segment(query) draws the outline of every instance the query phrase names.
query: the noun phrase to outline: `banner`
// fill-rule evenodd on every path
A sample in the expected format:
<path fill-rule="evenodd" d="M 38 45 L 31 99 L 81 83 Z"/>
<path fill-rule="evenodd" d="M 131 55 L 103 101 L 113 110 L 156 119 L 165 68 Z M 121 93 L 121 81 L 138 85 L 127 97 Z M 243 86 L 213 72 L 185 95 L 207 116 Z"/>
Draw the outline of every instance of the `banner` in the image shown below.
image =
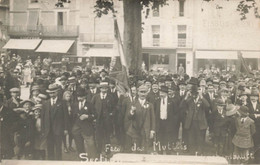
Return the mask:
<path fill-rule="evenodd" d="M 118 26 L 117 20 L 114 16 L 114 43 L 113 47 L 115 54 L 119 54 L 118 55 L 117 57 L 116 55 L 111 58 L 110 68 L 110 72 L 109 76 L 117 82 L 117 84 L 118 88 L 123 90 L 123 88 L 128 89 L 129 89 L 128 82 L 128 75 L 129 75 L 128 71 L 128 67 L 126 62 L 126 58 L 124 52 L 121 38 Z"/>

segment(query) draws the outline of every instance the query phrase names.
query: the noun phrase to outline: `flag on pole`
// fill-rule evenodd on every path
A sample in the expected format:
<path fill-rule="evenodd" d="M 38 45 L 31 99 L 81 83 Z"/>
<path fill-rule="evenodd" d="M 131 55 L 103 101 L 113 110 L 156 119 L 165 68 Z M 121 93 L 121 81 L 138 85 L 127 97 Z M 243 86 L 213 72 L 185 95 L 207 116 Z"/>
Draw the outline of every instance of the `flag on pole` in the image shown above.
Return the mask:
<path fill-rule="evenodd" d="M 242 56 L 242 53 L 239 51 L 238 55 L 241 65 L 240 71 L 243 72 L 245 72 L 249 77 L 249 75 L 253 75 L 253 73 L 249 68 L 246 61 L 245 60 Z"/>
<path fill-rule="evenodd" d="M 128 82 L 128 77 L 129 75 L 128 68 L 125 55 L 124 53 L 123 46 L 120 34 L 116 17 L 114 17 L 114 43 L 113 47 L 115 55 L 111 59 L 110 68 L 110 72 L 109 76 L 116 81 L 117 87 L 122 90 L 125 88 L 125 89 L 129 89 Z"/>

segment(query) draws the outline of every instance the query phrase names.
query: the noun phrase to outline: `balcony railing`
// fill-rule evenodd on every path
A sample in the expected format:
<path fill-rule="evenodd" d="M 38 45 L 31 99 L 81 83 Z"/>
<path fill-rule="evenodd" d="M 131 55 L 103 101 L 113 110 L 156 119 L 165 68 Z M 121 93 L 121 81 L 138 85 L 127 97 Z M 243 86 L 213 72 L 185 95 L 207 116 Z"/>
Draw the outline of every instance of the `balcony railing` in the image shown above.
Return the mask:
<path fill-rule="evenodd" d="M 113 43 L 114 41 L 114 34 L 112 33 L 81 33 L 80 36 L 80 42 L 108 42 Z"/>
<path fill-rule="evenodd" d="M 55 26 L 9 26 L 8 30 L 8 34 L 10 35 L 27 36 L 44 36 L 65 37 L 77 37 L 79 32 L 78 27 L 78 26 L 71 25 L 65 26 L 57 26 L 53 25 Z"/>

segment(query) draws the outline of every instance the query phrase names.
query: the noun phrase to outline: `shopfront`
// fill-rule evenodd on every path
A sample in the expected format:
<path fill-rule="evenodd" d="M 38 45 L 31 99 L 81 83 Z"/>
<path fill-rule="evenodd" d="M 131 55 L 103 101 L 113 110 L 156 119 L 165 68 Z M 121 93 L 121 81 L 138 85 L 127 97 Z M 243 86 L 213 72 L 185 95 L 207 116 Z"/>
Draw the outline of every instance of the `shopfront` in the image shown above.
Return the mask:
<path fill-rule="evenodd" d="M 196 51 L 195 54 L 195 63 L 196 73 L 199 69 L 204 68 L 202 69 L 214 67 L 219 69 L 220 71 L 224 70 L 228 70 L 232 68 L 237 67 L 239 63 L 237 52 L 238 51 Z"/>

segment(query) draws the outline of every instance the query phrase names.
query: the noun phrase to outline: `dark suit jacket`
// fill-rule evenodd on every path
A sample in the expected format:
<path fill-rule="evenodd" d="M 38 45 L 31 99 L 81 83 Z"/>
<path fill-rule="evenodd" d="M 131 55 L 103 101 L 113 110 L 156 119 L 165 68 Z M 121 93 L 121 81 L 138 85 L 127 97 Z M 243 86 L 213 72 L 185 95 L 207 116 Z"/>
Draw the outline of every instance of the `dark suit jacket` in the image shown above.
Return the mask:
<path fill-rule="evenodd" d="M 131 108 L 131 106 L 132 106 L 136 107 L 136 111 L 133 116 L 130 114 L 130 110 L 128 110 L 128 117 L 131 121 L 132 122 L 132 126 L 130 126 L 127 132 L 128 135 L 132 137 L 138 138 L 142 138 L 149 139 L 150 133 L 151 130 L 155 131 L 156 128 L 155 123 L 155 119 L 154 108 L 152 104 L 147 101 L 145 102 L 146 108 L 142 106 L 138 100 L 135 101 L 130 104 L 132 105 L 128 107 Z"/>
<path fill-rule="evenodd" d="M 199 102 L 201 102 L 200 106 L 198 107 L 195 103 L 192 97 L 191 97 L 187 99 L 182 101 L 180 106 L 182 107 L 186 107 L 187 108 L 186 115 L 185 125 L 185 129 L 190 129 L 193 119 L 194 112 L 197 108 L 198 112 L 198 116 L 199 126 L 201 130 L 206 129 L 207 129 L 208 125 L 207 124 L 206 116 L 205 112 L 208 107 L 209 109 L 209 105 L 210 106 L 206 99 L 202 98 L 203 99 L 199 99 Z"/>
<path fill-rule="evenodd" d="M 163 128 L 166 132 L 173 133 L 175 128 L 176 125 L 177 127 L 177 122 L 179 117 L 178 112 L 178 108 L 173 101 L 173 100 L 168 98 L 167 109 L 167 120 L 166 118 L 167 125 L 166 123 L 167 127 L 165 128 Z M 154 109 L 155 109 L 156 128 L 156 133 L 158 133 L 161 128 L 160 125 L 160 113 L 161 99 L 160 99 L 156 101 Z"/>
<path fill-rule="evenodd" d="M 90 102 L 92 101 L 94 95 L 101 93 L 100 92 L 100 91 L 97 87 L 96 93 L 91 93 L 90 89 L 87 90 L 87 101 Z"/>
<path fill-rule="evenodd" d="M 68 127 L 66 119 L 68 118 L 64 112 L 64 106 L 66 106 L 67 105 L 62 105 L 62 101 L 58 98 L 55 105 L 52 108 L 51 104 L 51 100 L 49 99 L 43 102 L 43 107 L 41 113 L 41 125 L 42 129 L 41 129 L 44 136 L 45 137 L 47 137 L 50 132 L 53 131 L 53 134 L 56 135 L 63 135 L 65 129 L 66 131 Z M 50 115 L 53 113 L 50 111 L 54 111 L 53 114 L 54 115 Z"/>
<path fill-rule="evenodd" d="M 93 121 L 96 117 L 95 111 L 93 105 L 90 103 L 86 101 L 84 106 L 85 107 L 80 110 L 79 107 L 79 103 L 77 100 L 72 106 L 72 112 L 74 124 L 72 128 L 72 132 L 74 133 L 78 133 L 80 132 L 88 136 L 93 135 L 94 133 L 94 128 Z M 80 116 L 82 115 L 85 114 L 89 116 L 88 118 L 84 120 L 80 120 Z"/>
<path fill-rule="evenodd" d="M 106 130 L 111 133 L 112 133 L 112 128 L 113 116 L 115 112 L 114 104 L 116 104 L 113 101 L 113 97 L 110 95 L 108 93 L 104 101 L 103 114 L 102 113 L 102 102 L 100 94 L 95 94 L 97 95 L 93 96 L 91 103 L 93 104 L 95 111 L 95 112 L 97 116 L 97 123 L 96 121 L 97 127 L 97 131 L 102 130 Z M 104 127 L 101 125 L 104 124 Z"/>

